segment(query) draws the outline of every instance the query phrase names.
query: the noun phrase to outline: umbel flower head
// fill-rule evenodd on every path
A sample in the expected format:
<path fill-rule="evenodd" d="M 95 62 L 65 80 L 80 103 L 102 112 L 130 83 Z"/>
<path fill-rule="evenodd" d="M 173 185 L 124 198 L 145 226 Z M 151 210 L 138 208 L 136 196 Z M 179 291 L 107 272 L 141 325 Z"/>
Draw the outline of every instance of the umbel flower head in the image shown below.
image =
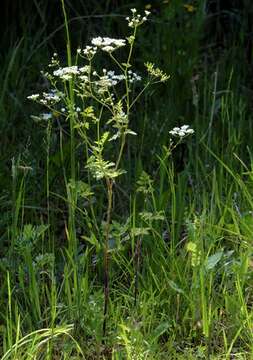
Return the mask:
<path fill-rule="evenodd" d="M 92 45 L 99 48 L 104 51 L 110 53 L 121 47 L 125 46 L 126 44 L 126 40 L 124 39 L 117 39 L 106 37 L 96 37 L 91 40 Z"/>
<path fill-rule="evenodd" d="M 131 17 L 127 17 L 126 19 L 128 22 L 128 26 L 132 28 L 135 28 L 139 26 L 145 22 L 146 20 L 147 22 L 147 18 L 150 14 L 150 11 L 146 10 L 145 11 L 145 15 L 143 16 L 137 13 L 137 10 L 134 8 L 133 8 L 129 10 L 131 10 L 132 15 Z"/>
<path fill-rule="evenodd" d="M 194 133 L 194 130 L 189 127 L 189 125 L 184 125 L 180 127 L 176 127 L 174 128 L 170 131 L 168 132 L 173 136 L 183 138 Z"/>

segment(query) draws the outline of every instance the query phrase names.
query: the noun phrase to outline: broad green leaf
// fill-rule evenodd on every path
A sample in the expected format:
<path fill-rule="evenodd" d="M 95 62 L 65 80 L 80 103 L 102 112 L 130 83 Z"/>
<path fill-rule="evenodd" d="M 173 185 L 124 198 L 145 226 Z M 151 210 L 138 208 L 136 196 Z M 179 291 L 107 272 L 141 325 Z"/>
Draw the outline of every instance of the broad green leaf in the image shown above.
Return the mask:
<path fill-rule="evenodd" d="M 223 255 L 223 251 L 224 250 L 220 251 L 208 257 L 208 259 L 207 259 L 205 267 L 206 267 L 206 270 L 212 270 L 218 263 L 221 259 Z"/>

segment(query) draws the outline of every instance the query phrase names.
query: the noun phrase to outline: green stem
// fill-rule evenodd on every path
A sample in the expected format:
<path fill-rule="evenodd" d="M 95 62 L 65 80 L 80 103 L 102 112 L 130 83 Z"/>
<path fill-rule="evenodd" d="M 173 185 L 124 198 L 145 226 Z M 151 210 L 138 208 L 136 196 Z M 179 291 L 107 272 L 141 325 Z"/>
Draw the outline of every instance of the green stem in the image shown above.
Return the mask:
<path fill-rule="evenodd" d="M 71 161 L 71 177 L 74 181 L 75 179 L 75 166 L 74 145 L 74 117 L 72 109 L 71 108 L 70 115 L 70 131 Z M 61 0 L 62 5 L 62 9 L 64 17 L 64 23 L 65 27 L 67 44 L 66 43 L 67 49 L 67 60 L 68 66 L 72 66 L 71 46 L 70 35 L 69 31 L 68 22 L 65 6 L 65 4 L 64 0 Z M 74 95 L 73 82 L 71 79 L 69 82 L 69 91 L 70 103 L 73 107 L 74 103 Z"/>
<path fill-rule="evenodd" d="M 113 188 L 113 184 L 112 180 L 107 178 L 106 181 L 107 188 L 108 204 L 107 210 L 106 229 L 105 234 L 104 255 L 104 312 L 103 333 L 104 338 L 106 334 L 107 320 L 108 315 L 109 295 L 109 239 L 110 227 L 112 208 L 112 200 Z"/>
<path fill-rule="evenodd" d="M 74 129 L 75 122 L 74 103 L 75 105 L 74 95 L 74 91 L 73 80 L 71 79 L 68 84 L 69 86 L 69 99 L 68 103 L 69 107 L 70 132 L 70 156 L 71 178 L 74 182 L 76 177 L 75 171 L 76 173 L 75 166 L 75 138 L 74 140 L 75 132 L 75 127 Z M 75 191 L 69 190 L 67 189 L 69 199 L 69 218 L 70 240 L 72 249 L 75 254 L 77 245 L 76 243 L 75 224 L 75 210 L 76 196 Z M 67 60 L 68 66 L 72 66 L 71 45 L 70 36 L 67 17 L 64 0 L 61 0 L 63 14 L 64 16 L 64 23 L 65 27 L 67 44 L 66 43 L 67 49 Z"/>
<path fill-rule="evenodd" d="M 46 150 L 46 188 L 47 208 L 47 219 L 48 225 L 50 225 L 50 192 L 49 177 L 50 156 L 50 150 L 51 132 L 52 126 L 51 122 L 49 122 L 47 127 L 47 131 Z M 50 251 L 54 252 L 53 251 L 53 242 L 51 242 L 51 231 L 50 226 L 48 228 L 48 236 L 50 247 Z"/>
<path fill-rule="evenodd" d="M 127 134 L 123 133 L 122 138 L 120 149 L 118 158 L 116 163 L 115 170 L 117 170 L 122 157 L 125 144 L 126 135 Z"/>
<path fill-rule="evenodd" d="M 129 111 L 137 101 L 142 94 L 143 94 L 150 84 L 150 82 L 148 82 L 144 87 L 135 98 L 129 106 Z"/>

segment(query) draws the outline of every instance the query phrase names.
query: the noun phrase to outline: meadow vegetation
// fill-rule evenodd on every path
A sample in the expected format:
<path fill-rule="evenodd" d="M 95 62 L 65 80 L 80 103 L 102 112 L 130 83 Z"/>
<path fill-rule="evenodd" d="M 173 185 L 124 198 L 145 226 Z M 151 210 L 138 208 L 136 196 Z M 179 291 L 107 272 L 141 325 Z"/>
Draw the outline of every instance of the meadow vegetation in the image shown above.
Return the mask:
<path fill-rule="evenodd" d="M 72 2 L 61 0 L 54 2 L 33 0 L 31 8 L 24 3 L 17 26 L 10 22 L 0 43 L 7 50 L 1 55 L 0 130 L 1 191 L 0 196 L 0 356 L 1 360 L 54 359 L 110 359 L 114 360 L 207 359 L 253 359 L 253 154 L 251 146 L 253 135 L 251 104 L 252 88 L 250 64 L 252 53 L 249 24 L 250 4 L 245 0 L 239 9 L 234 1 L 228 10 L 212 7 L 220 1 L 186 1 L 128 2 L 102 1 Z"/>

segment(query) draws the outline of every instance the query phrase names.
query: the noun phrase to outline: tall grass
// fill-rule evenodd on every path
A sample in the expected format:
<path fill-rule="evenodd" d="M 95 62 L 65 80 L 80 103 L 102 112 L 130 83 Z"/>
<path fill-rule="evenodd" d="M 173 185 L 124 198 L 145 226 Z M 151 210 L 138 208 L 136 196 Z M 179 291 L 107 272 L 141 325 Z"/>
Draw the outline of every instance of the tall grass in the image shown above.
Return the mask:
<path fill-rule="evenodd" d="M 217 49 L 215 35 L 211 31 L 213 24 L 205 1 L 201 1 L 191 13 L 181 0 L 170 4 L 164 3 L 159 7 L 151 6 L 153 15 L 137 44 L 137 68 L 141 70 L 143 61 L 153 60 L 171 75 L 169 82 L 147 92 L 140 103 L 136 103 L 133 129 L 140 135 L 127 140 L 122 151 L 122 167 L 128 172 L 115 185 L 110 204 L 113 217 L 108 220 L 107 255 L 110 260 L 110 291 L 105 335 L 104 311 L 104 235 L 100 228 L 108 207 L 106 188 L 87 177 L 83 156 L 87 151 L 72 124 L 56 119 L 50 126 L 34 123 L 29 114 L 38 111 L 24 99 L 33 89 L 44 90 L 47 86 L 36 75 L 47 62 L 55 46 L 54 33 L 62 40 L 65 36 L 64 27 L 48 35 L 44 9 L 37 1 L 37 11 L 45 26 L 34 35 L 31 22 L 20 42 L 14 42 L 4 57 L 1 71 L 2 87 L 0 98 L 1 128 L 6 135 L 1 143 L 1 153 L 0 286 L 0 355 L 2 359 L 247 359 L 253 358 L 252 319 L 252 250 L 253 212 L 252 177 L 253 159 L 250 145 L 252 140 L 251 117 L 248 95 L 250 91 L 245 75 L 247 70 L 240 65 L 243 41 L 237 49 L 235 42 L 236 32 L 229 35 L 230 46 Z M 110 33 L 124 30 L 119 15 L 126 14 L 126 3 L 121 8 L 112 10 L 109 17 L 102 17 L 86 24 L 90 35 L 96 36 L 100 21 Z M 187 122 L 195 129 L 195 136 L 180 144 L 170 157 L 166 157 L 170 129 Z M 77 20 L 68 21 L 69 36 L 66 58 L 63 41 L 57 50 L 69 65 L 74 63 L 70 43 L 75 28 L 86 10 L 76 7 Z M 90 182 L 93 195 L 87 199 L 80 196 L 82 189 L 69 186 L 69 178 Z M 97 15 L 108 15 L 111 4 L 101 5 L 96 2 Z M 66 1 L 66 13 L 71 12 L 70 4 Z M 238 16 L 244 29 L 243 17 Z M 25 76 L 22 69 L 30 69 Z"/>

